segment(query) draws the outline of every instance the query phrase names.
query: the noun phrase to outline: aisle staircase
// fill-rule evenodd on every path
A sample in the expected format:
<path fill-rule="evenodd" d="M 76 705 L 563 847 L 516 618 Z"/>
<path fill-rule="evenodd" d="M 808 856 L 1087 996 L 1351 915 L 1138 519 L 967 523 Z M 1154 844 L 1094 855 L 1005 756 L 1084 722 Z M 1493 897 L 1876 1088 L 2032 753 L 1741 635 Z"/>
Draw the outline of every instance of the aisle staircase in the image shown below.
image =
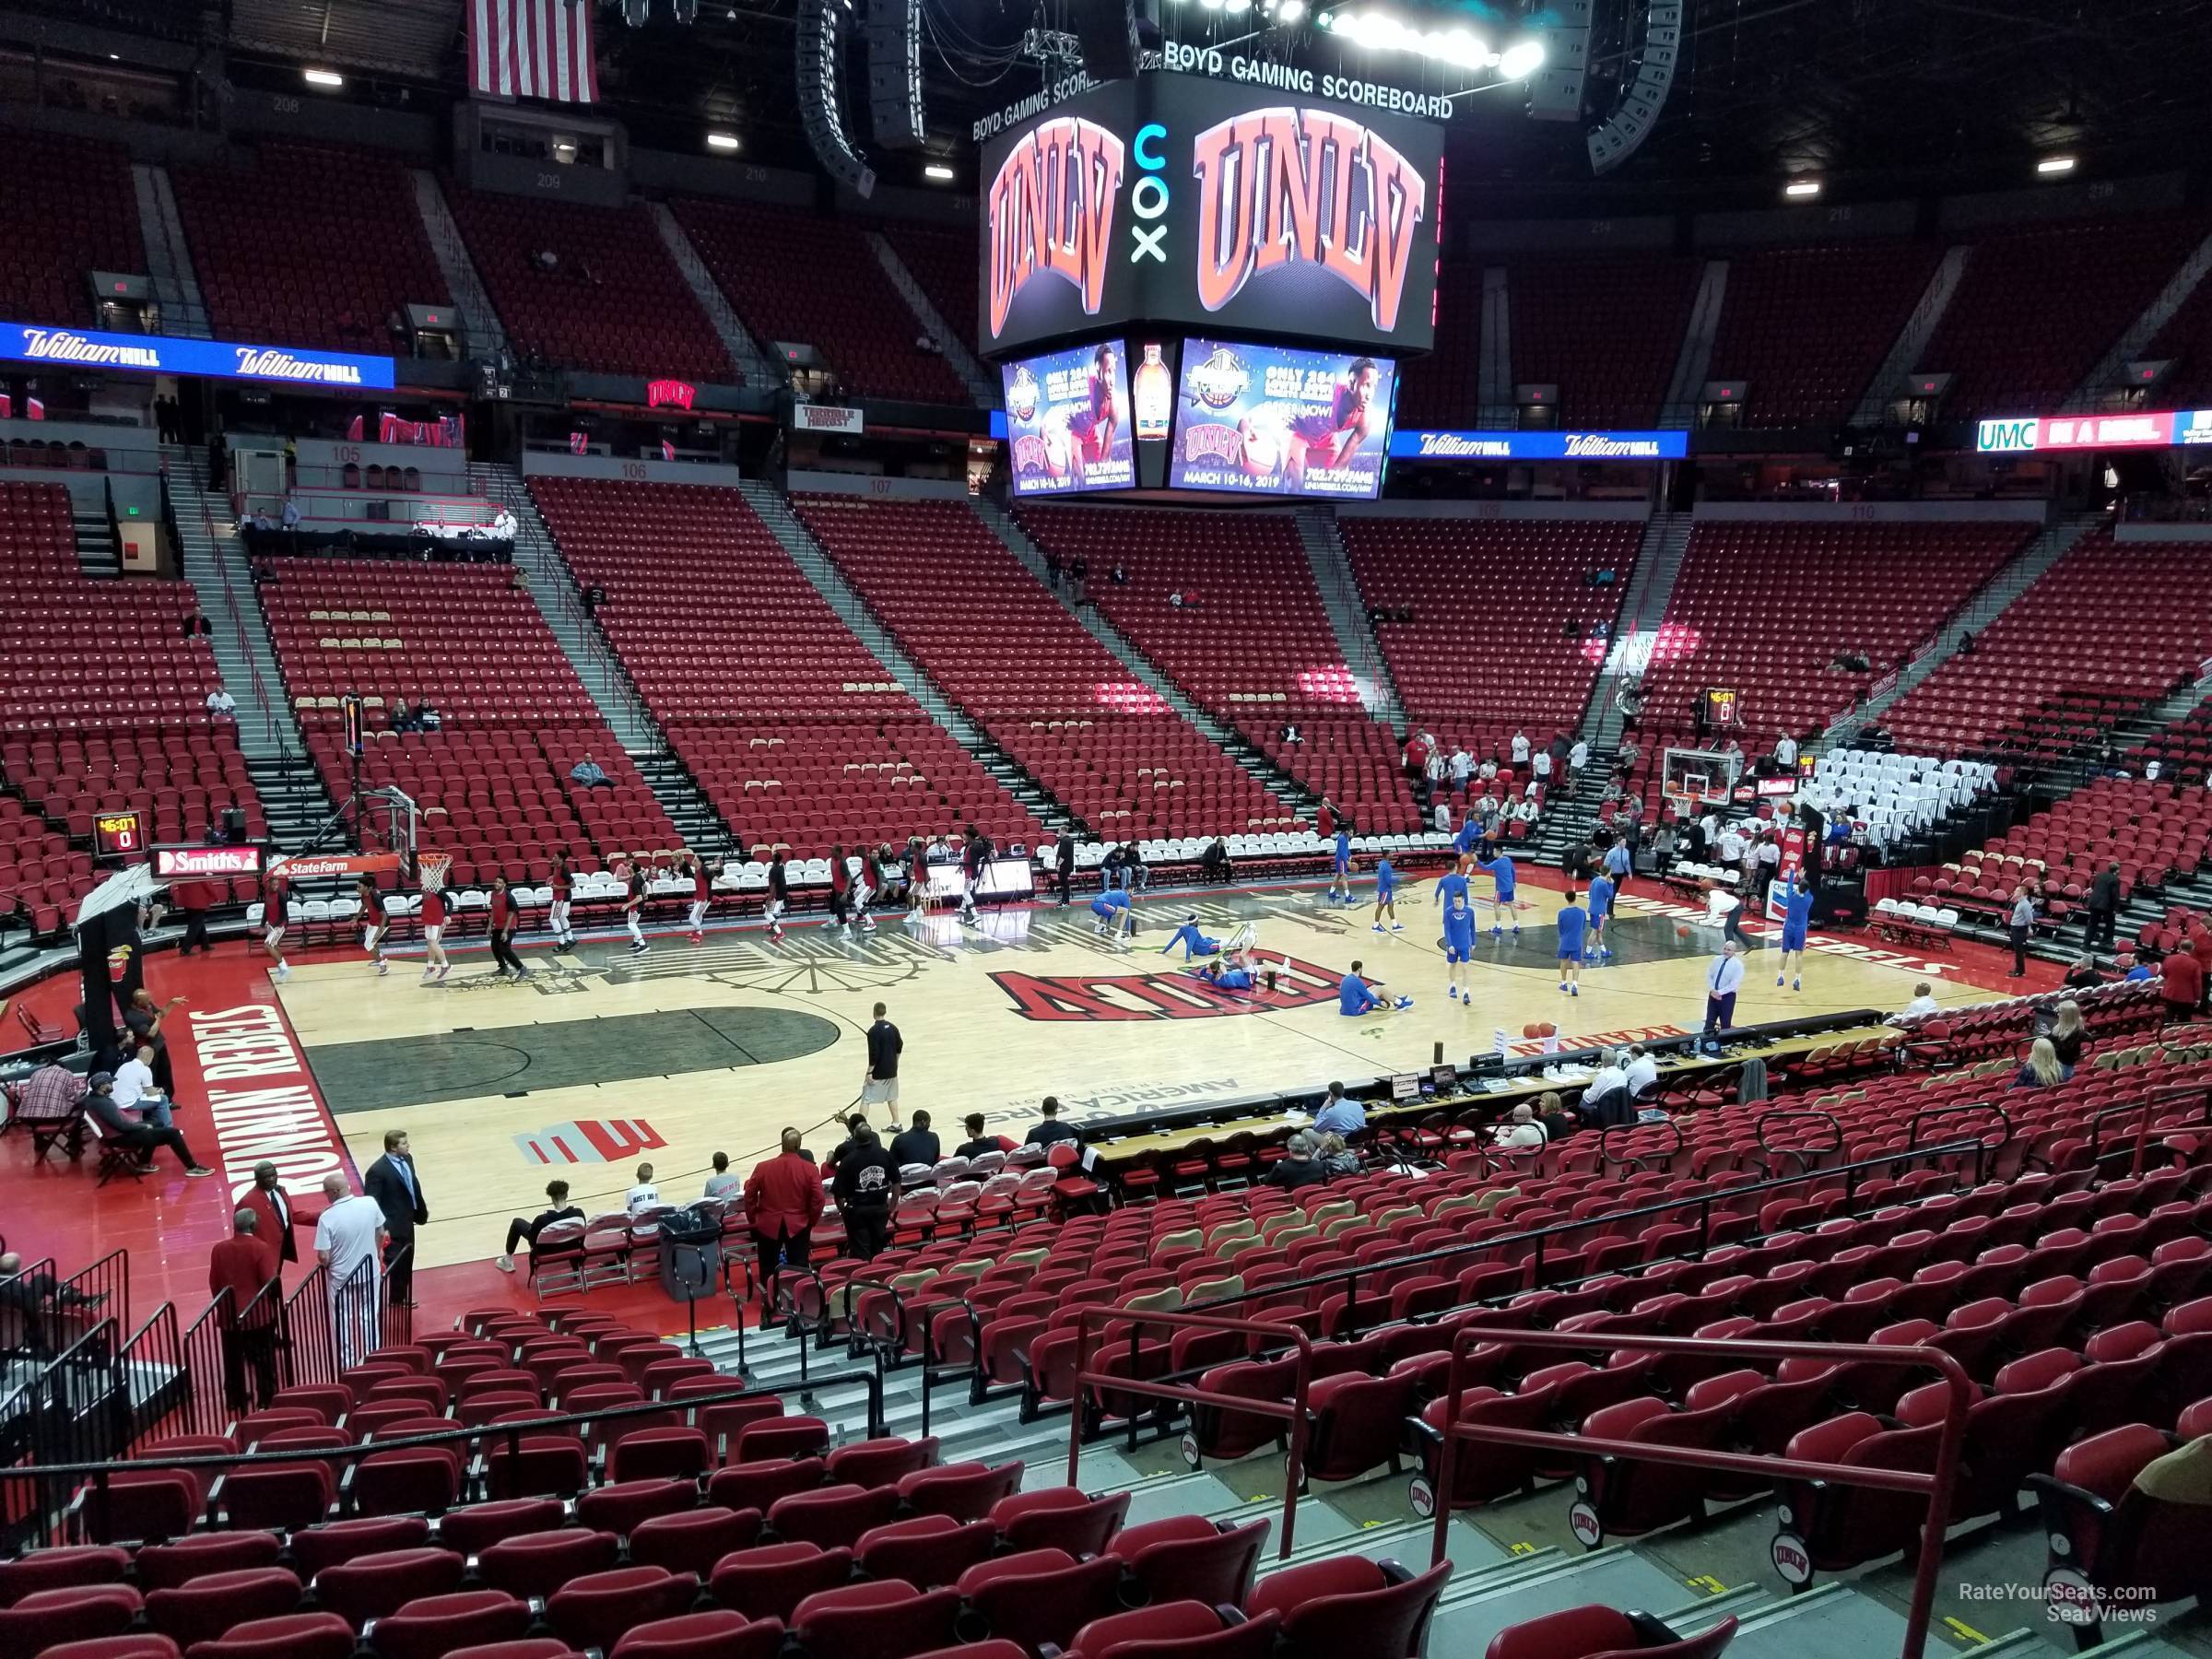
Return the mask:
<path fill-rule="evenodd" d="M 739 489 L 810 584 L 905 692 L 1027 809 L 1055 829 L 1078 824 L 1077 818 L 975 724 L 906 653 L 773 487 L 750 478 L 740 483 Z"/>
<path fill-rule="evenodd" d="M 1919 359 L 1946 313 L 1972 251 L 1970 243 L 1948 248 L 1853 411 L 1852 426 L 1865 428 L 1877 426 L 1883 420 L 1890 405 L 1905 394 L 1907 378 L 1924 366 Z"/>
<path fill-rule="evenodd" d="M 1397 731 L 1404 730 L 1407 719 L 1386 658 L 1372 629 L 1333 511 L 1326 506 L 1312 505 L 1300 509 L 1296 516 L 1298 533 L 1344 662 L 1351 670 L 1362 703 L 1371 717 Z"/>
<path fill-rule="evenodd" d="M 752 390 L 773 392 L 782 389 L 787 381 L 780 364 L 762 352 L 734 310 L 666 203 L 655 202 L 648 205 L 657 233 L 741 374 L 744 383 Z"/>
<path fill-rule="evenodd" d="M 205 339 L 212 337 L 207 311 L 196 276 L 168 173 L 162 166 L 134 162 L 132 169 L 135 198 L 147 265 L 147 274 L 159 309 L 161 332 L 169 335 Z"/>
<path fill-rule="evenodd" d="M 1318 807 L 1318 798 L 1272 764 L 1254 746 L 1200 707 L 1104 618 L 1096 605 L 1076 606 L 1065 592 L 1052 587 L 1043 555 L 1014 519 L 995 502 L 972 497 L 970 505 L 1001 542 L 1088 633 L 1136 679 L 1160 697 L 1178 714 L 1218 747 L 1267 791 L 1303 817 Z"/>
<path fill-rule="evenodd" d="M 1693 303 L 1682 344 L 1657 423 L 1661 429 L 1688 429 L 1694 427 L 1710 365 L 1724 301 L 1729 272 L 1727 260 L 1708 260 Z"/>
<path fill-rule="evenodd" d="M 459 308 L 464 329 L 464 351 L 473 360 L 496 356 L 505 346 L 504 332 L 497 312 L 481 281 L 433 170 L 413 169 L 411 176 L 418 214 L 436 262 L 454 304 Z"/>
<path fill-rule="evenodd" d="M 335 806 L 306 751 L 226 497 L 206 488 L 206 453 L 197 445 L 163 446 L 184 578 L 194 585 L 201 610 L 213 626 L 210 641 L 224 688 L 235 702 L 240 748 L 263 805 L 273 844 L 279 851 L 298 851 L 329 820 Z"/>
<path fill-rule="evenodd" d="M 106 502 L 89 506 L 80 503 L 72 491 L 72 521 L 80 569 L 87 578 L 100 580 L 121 577 L 120 555 Z"/>
<path fill-rule="evenodd" d="M 2102 513 L 2091 512 L 2063 515 L 2026 543 L 2019 552 L 1987 581 L 1936 634 L 1886 690 L 1869 696 L 1865 702 L 1837 717 L 1822 734 L 1820 747 L 1830 747 L 1851 743 L 1955 655 L 1961 634 L 1980 634 L 2104 519 Z"/>

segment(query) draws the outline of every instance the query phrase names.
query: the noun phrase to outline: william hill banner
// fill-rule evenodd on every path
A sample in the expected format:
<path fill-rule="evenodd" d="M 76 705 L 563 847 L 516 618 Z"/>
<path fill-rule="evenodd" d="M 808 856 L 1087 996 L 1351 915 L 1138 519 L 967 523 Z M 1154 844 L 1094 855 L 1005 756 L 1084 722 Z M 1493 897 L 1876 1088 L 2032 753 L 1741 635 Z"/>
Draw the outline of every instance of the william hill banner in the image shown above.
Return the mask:
<path fill-rule="evenodd" d="M 983 154 L 979 332 L 987 354 L 999 355 L 1043 339 L 1142 321 L 1208 331 L 1316 337 L 1397 353 L 1425 350 L 1431 343 L 1442 129 L 1417 118 L 1271 88 L 1159 72 L 1083 92 L 991 140 Z"/>

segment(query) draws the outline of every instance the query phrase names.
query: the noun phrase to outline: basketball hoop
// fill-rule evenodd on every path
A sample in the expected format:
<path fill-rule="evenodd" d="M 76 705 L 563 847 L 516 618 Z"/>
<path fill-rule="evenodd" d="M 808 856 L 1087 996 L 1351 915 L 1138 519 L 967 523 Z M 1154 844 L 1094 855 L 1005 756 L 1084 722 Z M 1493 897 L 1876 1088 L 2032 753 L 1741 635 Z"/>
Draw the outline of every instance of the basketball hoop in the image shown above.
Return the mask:
<path fill-rule="evenodd" d="M 425 891 L 442 891 L 446 887 L 453 857 L 450 853 L 418 851 L 417 856 L 418 879 L 420 888 Z"/>

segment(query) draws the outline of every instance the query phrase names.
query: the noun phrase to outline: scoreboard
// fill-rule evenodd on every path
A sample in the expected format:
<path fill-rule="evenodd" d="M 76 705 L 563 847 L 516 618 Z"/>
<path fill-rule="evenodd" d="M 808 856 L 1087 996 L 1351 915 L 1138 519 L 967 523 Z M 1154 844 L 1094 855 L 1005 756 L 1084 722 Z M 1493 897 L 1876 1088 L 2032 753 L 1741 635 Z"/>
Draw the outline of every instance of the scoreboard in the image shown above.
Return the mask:
<path fill-rule="evenodd" d="M 130 859 L 142 855 L 147 844 L 142 815 L 135 810 L 112 810 L 95 813 L 92 822 L 93 851 L 95 857 Z"/>

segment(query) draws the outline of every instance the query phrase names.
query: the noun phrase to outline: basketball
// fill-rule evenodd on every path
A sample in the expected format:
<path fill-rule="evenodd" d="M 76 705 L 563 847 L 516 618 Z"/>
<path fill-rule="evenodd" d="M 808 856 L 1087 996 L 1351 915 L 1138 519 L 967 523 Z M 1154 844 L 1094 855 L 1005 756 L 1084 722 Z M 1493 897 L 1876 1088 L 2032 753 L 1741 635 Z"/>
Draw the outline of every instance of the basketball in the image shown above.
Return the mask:
<path fill-rule="evenodd" d="M 1687 941 L 1691 937 L 1692 930 L 1688 924 L 1678 924 L 1674 932 L 1678 941 Z"/>
<path fill-rule="evenodd" d="M 1524 1039 L 1533 1040 L 1538 1037 L 1541 1033 L 1538 1024 L 1532 1022 L 1524 1025 L 1523 1035 Z"/>
<path fill-rule="evenodd" d="M 1539 1037 L 1548 1039 L 1558 1036 L 1558 1028 L 1555 1023 L 1547 1021 L 1541 1024 L 1536 1033 Z"/>

